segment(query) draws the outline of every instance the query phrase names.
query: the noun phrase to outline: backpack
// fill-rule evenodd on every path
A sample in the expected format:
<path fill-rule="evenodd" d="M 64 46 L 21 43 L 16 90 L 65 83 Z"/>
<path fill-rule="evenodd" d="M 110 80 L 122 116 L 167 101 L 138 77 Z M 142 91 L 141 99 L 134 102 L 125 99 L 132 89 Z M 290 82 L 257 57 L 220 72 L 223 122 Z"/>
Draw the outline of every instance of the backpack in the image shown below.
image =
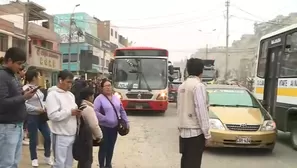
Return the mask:
<path fill-rule="evenodd" d="M 73 158 L 77 161 L 92 161 L 92 155 L 93 141 L 92 132 L 90 127 L 88 123 L 84 120 L 82 116 L 79 118 L 77 118 L 77 130 L 72 152 L 73 154 Z"/>

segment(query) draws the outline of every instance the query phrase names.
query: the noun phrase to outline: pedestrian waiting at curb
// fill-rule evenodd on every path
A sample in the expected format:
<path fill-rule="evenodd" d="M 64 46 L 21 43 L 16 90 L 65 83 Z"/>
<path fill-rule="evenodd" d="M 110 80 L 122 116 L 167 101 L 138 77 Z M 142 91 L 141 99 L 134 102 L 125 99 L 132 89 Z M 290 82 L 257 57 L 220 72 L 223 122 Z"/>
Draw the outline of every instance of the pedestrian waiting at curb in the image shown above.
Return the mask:
<path fill-rule="evenodd" d="M 192 58 L 187 61 L 186 67 L 189 75 L 185 81 L 179 86 L 178 91 L 178 96 L 177 100 L 178 104 L 177 110 L 178 114 L 180 136 L 179 140 L 180 152 L 182 154 L 181 161 L 181 168 L 200 168 L 201 166 L 202 157 L 205 146 L 210 140 L 211 136 L 209 130 L 210 126 L 209 125 L 208 102 L 208 97 L 206 89 L 206 86 L 202 83 L 201 78 L 203 72 L 204 66 L 202 60 L 196 58 Z"/>
<path fill-rule="evenodd" d="M 44 95 L 40 90 L 41 89 L 37 89 L 37 90 L 34 96 L 30 99 L 26 101 L 27 113 L 28 111 L 27 120 L 27 125 L 29 136 L 29 144 L 30 154 L 32 162 L 32 166 L 35 167 L 39 166 L 37 155 L 37 150 L 38 130 L 40 131 L 44 138 L 44 147 L 45 153 L 44 151 L 45 160 L 46 164 L 50 165 L 54 164 L 53 163 L 50 156 L 51 156 L 51 134 L 50 129 L 46 120 L 43 119 L 43 116 L 46 111 L 43 101 Z M 23 90 L 30 89 L 38 88 L 38 83 L 39 74 L 40 73 L 35 70 L 28 70 L 25 75 L 25 80 L 26 84 L 23 86 Z"/>
<path fill-rule="evenodd" d="M 94 108 L 102 130 L 104 139 L 102 144 L 100 147 L 98 155 L 99 164 L 100 168 L 112 168 L 112 160 L 114 149 L 120 127 L 124 131 L 124 135 L 128 134 L 129 130 L 129 125 L 127 115 L 122 105 L 121 101 L 118 96 L 113 95 L 112 87 L 111 82 L 107 79 L 103 79 L 101 82 L 102 94 L 96 97 L 94 104 Z"/>
<path fill-rule="evenodd" d="M 25 101 L 29 99 L 35 95 L 35 91 L 32 89 L 30 89 L 23 91 L 22 86 L 19 81 L 16 77 L 16 75 L 20 70 L 22 66 L 26 61 L 26 54 L 21 48 L 12 47 L 7 50 L 4 57 L 3 64 L 0 68 L 0 133 L 0 168 L 17 168 L 21 160 L 22 152 L 23 128 L 23 124 L 26 117 L 26 108 Z"/>
<path fill-rule="evenodd" d="M 70 71 L 64 70 L 58 73 L 58 82 L 57 86 L 54 86 L 48 89 L 48 94 L 46 100 L 46 108 L 49 120 L 52 122 L 51 130 L 52 132 L 52 143 L 54 159 L 54 163 L 53 168 L 72 168 L 73 164 L 73 156 L 72 151 L 76 133 L 77 127 L 77 116 L 81 116 L 81 112 L 78 108 L 76 104 L 74 95 L 70 91 L 72 84 L 74 76 Z"/>
<path fill-rule="evenodd" d="M 78 168 L 90 168 L 92 167 L 93 157 L 93 145 L 98 144 L 99 144 L 103 137 L 101 129 L 99 126 L 98 120 L 96 116 L 96 114 L 94 110 L 94 106 L 92 102 L 94 101 L 94 91 L 90 88 L 83 88 L 79 93 L 79 94 L 76 98 L 76 102 L 78 106 L 82 111 L 81 115 L 82 114 L 80 118 L 78 118 L 78 131 L 73 150 L 76 150 L 77 152 L 74 156 L 77 154 L 78 158 L 74 158 L 78 160 Z"/>

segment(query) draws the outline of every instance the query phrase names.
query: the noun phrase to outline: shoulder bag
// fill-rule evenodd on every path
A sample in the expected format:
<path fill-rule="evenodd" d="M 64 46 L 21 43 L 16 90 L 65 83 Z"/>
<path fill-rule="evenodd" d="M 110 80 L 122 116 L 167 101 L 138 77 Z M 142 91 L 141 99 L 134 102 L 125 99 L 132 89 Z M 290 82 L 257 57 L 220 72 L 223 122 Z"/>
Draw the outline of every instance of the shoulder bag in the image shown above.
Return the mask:
<path fill-rule="evenodd" d="M 120 115 L 118 115 L 117 111 L 114 105 L 110 99 L 105 95 L 104 95 L 106 98 L 110 103 L 111 104 L 116 115 L 118 120 L 118 127 L 117 125 L 118 133 L 122 136 L 124 136 L 128 134 L 129 133 L 129 129 L 127 124 L 125 120 L 122 119 Z"/>

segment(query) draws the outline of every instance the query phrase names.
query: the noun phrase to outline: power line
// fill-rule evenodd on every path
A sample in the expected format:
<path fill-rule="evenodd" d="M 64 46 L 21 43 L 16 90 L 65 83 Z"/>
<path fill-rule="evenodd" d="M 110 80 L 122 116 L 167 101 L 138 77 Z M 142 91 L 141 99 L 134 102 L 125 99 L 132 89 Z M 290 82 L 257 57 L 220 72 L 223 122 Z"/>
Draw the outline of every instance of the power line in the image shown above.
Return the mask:
<path fill-rule="evenodd" d="M 162 23 L 149 25 L 139 26 L 110 26 L 115 28 L 130 29 L 150 29 L 163 28 L 170 27 L 178 25 L 190 24 L 199 21 L 199 22 L 204 21 L 208 21 L 219 17 L 223 15 L 221 13 L 220 15 L 216 15 L 211 17 L 209 17 L 209 15 L 205 17 L 197 17 L 191 18 L 175 21 Z M 94 24 L 97 25 L 97 23 L 96 21 L 86 20 L 79 20 L 75 19 L 76 22 L 82 22 L 90 24 Z M 65 19 L 62 20 L 65 21 Z M 222 10 L 221 12 L 223 12 Z"/>
<path fill-rule="evenodd" d="M 113 20 L 110 21 L 131 21 L 146 20 L 150 20 L 154 19 L 167 18 L 169 17 L 183 15 L 193 13 L 201 11 L 199 10 L 191 10 L 193 11 L 186 12 L 174 13 L 166 15 L 156 16 L 147 17 L 143 18 L 133 18 L 129 19 Z M 217 10 L 217 7 L 212 10 L 210 10 L 204 13 L 211 13 Z"/>

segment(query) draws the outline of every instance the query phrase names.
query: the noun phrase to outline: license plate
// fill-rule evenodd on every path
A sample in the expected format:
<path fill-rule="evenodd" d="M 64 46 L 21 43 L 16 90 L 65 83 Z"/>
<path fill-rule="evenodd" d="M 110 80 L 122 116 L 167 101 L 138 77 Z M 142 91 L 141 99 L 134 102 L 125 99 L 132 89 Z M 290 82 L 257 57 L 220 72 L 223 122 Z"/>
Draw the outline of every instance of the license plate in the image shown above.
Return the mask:
<path fill-rule="evenodd" d="M 135 108 L 138 109 L 143 109 L 143 106 L 141 105 L 136 105 Z"/>
<path fill-rule="evenodd" d="M 237 137 L 236 142 L 238 144 L 251 144 L 251 137 Z"/>

